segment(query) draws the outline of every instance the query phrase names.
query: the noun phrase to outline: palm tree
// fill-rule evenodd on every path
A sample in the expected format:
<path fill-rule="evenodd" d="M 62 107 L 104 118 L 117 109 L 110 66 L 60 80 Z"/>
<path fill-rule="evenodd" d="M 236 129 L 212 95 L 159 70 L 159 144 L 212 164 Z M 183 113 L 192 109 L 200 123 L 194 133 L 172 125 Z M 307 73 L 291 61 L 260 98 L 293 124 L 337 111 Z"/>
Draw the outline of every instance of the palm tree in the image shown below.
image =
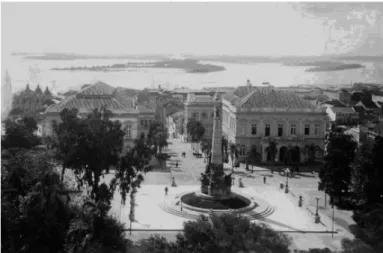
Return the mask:
<path fill-rule="evenodd" d="M 187 133 L 191 136 L 192 140 L 192 142 L 199 142 L 202 138 L 205 132 L 205 128 L 202 122 L 198 121 L 197 122 L 194 118 L 190 118 L 186 126 L 187 128 Z"/>
<path fill-rule="evenodd" d="M 272 161 L 273 165 L 275 164 L 275 159 L 277 152 L 277 144 L 275 140 L 270 138 L 268 144 L 268 146 L 265 151 L 266 152 L 269 154 Z"/>
<path fill-rule="evenodd" d="M 256 146 L 254 144 L 248 152 L 247 155 L 247 162 L 250 162 L 252 166 L 252 172 L 253 174 L 253 169 L 254 163 L 257 163 L 261 161 L 261 154 L 257 152 Z"/>

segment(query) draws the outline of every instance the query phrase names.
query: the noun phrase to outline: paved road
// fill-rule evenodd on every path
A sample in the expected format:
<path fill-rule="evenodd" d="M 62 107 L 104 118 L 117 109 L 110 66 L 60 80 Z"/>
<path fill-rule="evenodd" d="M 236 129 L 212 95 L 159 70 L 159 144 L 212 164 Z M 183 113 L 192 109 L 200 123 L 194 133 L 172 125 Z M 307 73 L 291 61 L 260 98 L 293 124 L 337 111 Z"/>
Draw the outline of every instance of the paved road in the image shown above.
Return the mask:
<path fill-rule="evenodd" d="M 194 185 L 199 184 L 200 173 L 204 172 L 206 164 L 203 158 L 194 158 L 190 143 L 183 143 L 176 139 L 170 139 L 168 148 L 163 151 L 172 155 L 167 164 L 170 168 L 171 173 L 157 173 L 151 176 L 155 178 L 146 183 L 154 182 L 171 185 L 171 178 L 174 177 L 177 185 Z M 313 175 L 310 173 L 302 173 L 288 180 L 289 188 L 296 198 L 302 195 L 304 201 L 304 205 L 308 207 L 315 212 L 316 206 L 316 196 L 322 197 L 319 201 L 319 209 L 321 214 L 326 216 L 332 219 L 332 210 L 329 204 L 329 197 L 326 198 L 328 204 L 325 204 L 325 197 L 323 192 L 318 191 L 318 184 L 319 180 L 317 175 Z M 241 178 L 245 186 L 273 186 L 278 187 L 281 182 L 284 184 L 286 183 L 286 176 L 282 176 L 276 172 L 272 174 L 268 169 L 254 166 L 254 173 L 245 171 L 245 165 L 241 164 L 240 168 L 236 168 L 234 172 L 235 184 L 238 184 L 238 179 Z M 349 231 L 349 225 L 355 224 L 351 217 L 353 212 L 335 209 L 335 223 Z M 224 163 L 224 169 L 226 174 L 231 173 L 231 165 Z M 185 158 L 181 156 L 182 151 L 187 153 Z M 262 180 L 266 176 L 266 185 Z M 178 167 L 175 166 L 178 160 Z"/>

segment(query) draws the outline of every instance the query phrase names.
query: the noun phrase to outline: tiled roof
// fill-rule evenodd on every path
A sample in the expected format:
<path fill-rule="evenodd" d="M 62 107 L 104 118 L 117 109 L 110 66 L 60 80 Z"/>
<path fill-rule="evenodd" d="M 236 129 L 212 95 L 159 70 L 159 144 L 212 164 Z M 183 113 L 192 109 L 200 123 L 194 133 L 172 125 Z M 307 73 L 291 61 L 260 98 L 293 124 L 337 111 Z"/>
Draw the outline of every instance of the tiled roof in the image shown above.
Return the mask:
<path fill-rule="evenodd" d="M 338 100 L 333 99 L 334 100 L 329 101 L 326 101 L 321 104 L 323 104 L 334 105 L 332 106 L 339 107 L 345 107 L 343 103 Z"/>
<path fill-rule="evenodd" d="M 99 82 L 96 83 L 92 85 L 90 85 L 82 89 L 78 94 L 94 96 L 92 95 L 112 95 L 115 90 L 115 88 L 105 83 L 99 81 Z"/>
<path fill-rule="evenodd" d="M 347 107 L 332 107 L 331 110 L 336 113 L 356 113 L 353 108 Z"/>
<path fill-rule="evenodd" d="M 317 109 L 314 105 L 307 101 L 301 98 L 298 94 L 294 92 L 277 90 L 271 87 L 252 87 L 247 86 L 243 87 L 239 87 L 232 93 L 226 94 L 222 97 L 238 108 L 270 108 L 303 109 Z"/>
<path fill-rule="evenodd" d="M 95 109 L 105 106 L 114 113 L 139 113 L 133 106 L 133 100 L 115 92 L 114 88 L 102 82 L 98 82 L 93 85 L 86 87 L 78 93 L 67 97 L 59 103 L 48 107 L 46 110 L 47 113 L 59 112 L 65 108 L 69 109 L 73 108 L 77 108 L 80 113 L 88 113 Z"/>

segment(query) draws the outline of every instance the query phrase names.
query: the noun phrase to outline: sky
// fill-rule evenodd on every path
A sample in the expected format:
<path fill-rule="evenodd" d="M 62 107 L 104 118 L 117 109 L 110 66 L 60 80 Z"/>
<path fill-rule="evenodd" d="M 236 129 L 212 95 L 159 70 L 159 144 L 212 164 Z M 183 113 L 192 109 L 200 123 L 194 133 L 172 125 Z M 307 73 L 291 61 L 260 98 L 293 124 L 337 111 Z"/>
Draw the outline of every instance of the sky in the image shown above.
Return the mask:
<path fill-rule="evenodd" d="M 2 53 L 7 54 L 14 51 L 29 52 L 58 52 L 92 54 L 139 54 L 150 53 L 173 54 L 231 54 L 271 56 L 349 54 L 368 55 L 383 54 L 383 3 L 317 3 L 212 3 L 74 3 L 2 3 L 1 18 Z"/>

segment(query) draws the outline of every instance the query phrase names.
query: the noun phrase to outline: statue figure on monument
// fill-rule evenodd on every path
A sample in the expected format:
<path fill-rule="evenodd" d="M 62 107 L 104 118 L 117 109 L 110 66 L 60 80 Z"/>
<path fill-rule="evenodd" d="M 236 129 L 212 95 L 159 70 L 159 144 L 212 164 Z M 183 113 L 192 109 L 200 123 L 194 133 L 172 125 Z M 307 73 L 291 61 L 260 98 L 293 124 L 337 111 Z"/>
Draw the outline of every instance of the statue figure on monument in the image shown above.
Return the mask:
<path fill-rule="evenodd" d="M 215 106 L 215 118 L 218 118 L 219 120 L 220 116 L 220 111 L 219 113 L 220 109 L 218 106 Z"/>

